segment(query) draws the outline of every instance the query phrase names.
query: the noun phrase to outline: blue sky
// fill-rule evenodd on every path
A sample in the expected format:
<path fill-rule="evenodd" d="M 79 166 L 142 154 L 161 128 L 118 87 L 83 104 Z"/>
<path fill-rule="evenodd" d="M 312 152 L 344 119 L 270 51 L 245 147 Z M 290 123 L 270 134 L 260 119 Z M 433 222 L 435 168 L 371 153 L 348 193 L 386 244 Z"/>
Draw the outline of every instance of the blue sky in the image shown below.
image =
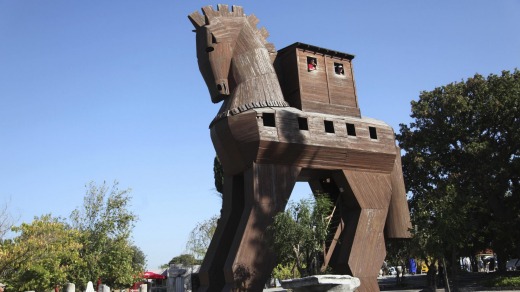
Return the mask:
<path fill-rule="evenodd" d="M 147 254 L 149 267 L 153 269 L 183 252 L 188 234 L 195 224 L 219 212 L 221 203 L 214 190 L 212 166 L 214 152 L 207 127 L 220 106 L 212 103 L 197 66 L 193 28 L 186 15 L 207 5 L 216 6 L 217 2 L 156 0 L 152 1 L 68 1 L 0 0 L 0 204 L 9 203 L 11 213 L 20 219 L 18 223 L 31 221 L 33 217 L 49 213 L 63 217 L 82 204 L 86 183 L 118 180 L 121 188 L 132 188 L 132 209 L 141 217 L 134 230 L 134 242 Z M 271 34 L 268 39 L 279 49 L 298 41 L 356 55 L 353 65 L 362 115 L 383 120 L 398 130 L 399 123 L 410 123 L 410 101 L 418 98 L 419 92 L 471 77 L 476 73 L 486 75 L 520 67 L 520 34 L 518 28 L 520 0 L 403 1 L 250 1 L 227 3 L 244 6 L 246 14 L 255 14 Z M 298 185 L 293 196 L 302 196 L 311 193 L 305 185 Z"/>

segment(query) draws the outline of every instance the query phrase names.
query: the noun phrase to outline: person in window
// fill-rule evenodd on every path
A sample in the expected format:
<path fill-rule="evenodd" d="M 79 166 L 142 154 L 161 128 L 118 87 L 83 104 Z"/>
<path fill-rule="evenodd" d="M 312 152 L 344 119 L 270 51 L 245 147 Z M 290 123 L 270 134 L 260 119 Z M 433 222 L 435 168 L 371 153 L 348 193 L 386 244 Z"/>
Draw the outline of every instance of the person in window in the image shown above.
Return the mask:
<path fill-rule="evenodd" d="M 344 69 L 342 64 L 337 64 L 335 68 L 336 74 L 340 75 L 344 75 Z"/>
<path fill-rule="evenodd" d="M 313 71 L 316 70 L 317 64 L 316 65 L 316 60 L 312 58 L 311 58 L 308 64 L 308 69 L 309 71 Z"/>

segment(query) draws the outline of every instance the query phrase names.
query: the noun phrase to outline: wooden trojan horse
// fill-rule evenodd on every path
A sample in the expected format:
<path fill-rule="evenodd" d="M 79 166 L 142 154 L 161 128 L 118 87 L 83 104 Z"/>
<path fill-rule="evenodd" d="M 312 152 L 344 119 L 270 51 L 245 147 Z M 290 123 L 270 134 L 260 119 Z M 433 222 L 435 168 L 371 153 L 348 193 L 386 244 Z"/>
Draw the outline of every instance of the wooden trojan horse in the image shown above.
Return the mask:
<path fill-rule="evenodd" d="M 308 182 L 313 191 L 327 193 L 336 204 L 333 216 L 333 235 L 327 243 L 323 260 L 323 268 L 331 267 L 335 273 L 352 275 L 361 279 L 360 291 L 378 291 L 377 276 L 386 254 L 384 242 L 385 238 L 407 238 L 410 224 L 400 161 L 400 150 L 396 147 L 393 129 L 383 122 L 361 116 L 357 101 L 351 64 L 352 55 L 298 43 L 276 52 L 273 45 L 266 42 L 267 30 L 256 28 L 258 20 L 254 15 L 246 16 L 241 7 L 233 6 L 230 12 L 227 5 L 219 5 L 216 11 L 210 6 L 202 8 L 203 14 L 195 12 L 188 16 L 195 28 L 198 64 L 214 103 L 224 102 L 210 126 L 211 137 L 224 171 L 224 194 L 220 220 L 199 274 L 201 286 L 198 291 L 232 291 L 237 285 L 237 278 L 248 291 L 261 291 L 275 264 L 274 252 L 270 247 L 266 231 L 276 213 L 283 212 L 296 181 Z"/>

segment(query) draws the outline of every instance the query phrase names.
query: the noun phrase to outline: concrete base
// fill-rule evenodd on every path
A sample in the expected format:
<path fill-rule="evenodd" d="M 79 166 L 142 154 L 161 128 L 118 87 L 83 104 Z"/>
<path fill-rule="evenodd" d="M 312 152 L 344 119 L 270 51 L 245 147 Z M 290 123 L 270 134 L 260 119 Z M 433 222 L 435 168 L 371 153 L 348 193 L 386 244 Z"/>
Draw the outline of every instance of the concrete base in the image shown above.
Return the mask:
<path fill-rule="evenodd" d="M 326 291 L 342 292 L 355 291 L 360 285 L 360 280 L 354 277 L 346 275 L 318 275 L 298 279 L 282 280 L 281 283 L 283 288 L 290 289 L 295 292 L 303 292 Z"/>

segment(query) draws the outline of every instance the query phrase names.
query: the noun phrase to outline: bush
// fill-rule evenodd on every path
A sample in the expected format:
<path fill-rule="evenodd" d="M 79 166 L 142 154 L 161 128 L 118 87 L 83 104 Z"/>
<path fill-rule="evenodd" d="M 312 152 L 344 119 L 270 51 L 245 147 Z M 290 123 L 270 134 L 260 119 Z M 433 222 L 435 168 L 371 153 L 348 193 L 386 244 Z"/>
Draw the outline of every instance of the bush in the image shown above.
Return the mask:
<path fill-rule="evenodd" d="M 508 276 L 502 276 L 489 280 L 486 284 L 486 286 L 491 287 L 501 287 L 516 288 L 520 288 L 520 276 L 506 277 Z"/>

